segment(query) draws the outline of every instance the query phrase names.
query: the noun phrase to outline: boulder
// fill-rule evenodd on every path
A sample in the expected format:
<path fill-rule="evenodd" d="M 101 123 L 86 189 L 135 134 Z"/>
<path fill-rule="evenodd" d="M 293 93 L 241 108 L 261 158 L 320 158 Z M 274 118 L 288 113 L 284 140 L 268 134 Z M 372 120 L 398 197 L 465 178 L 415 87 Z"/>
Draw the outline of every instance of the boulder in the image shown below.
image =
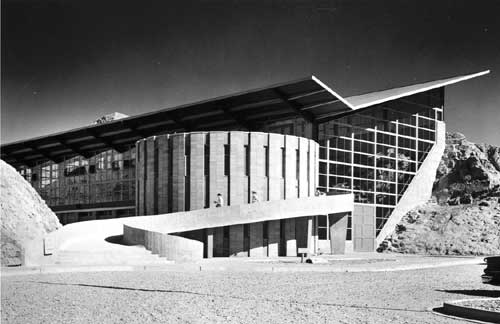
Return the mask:
<path fill-rule="evenodd" d="M 26 265 L 37 264 L 37 260 L 41 259 L 43 255 L 43 240 L 46 235 L 62 226 L 57 217 L 35 190 L 13 167 L 0 160 L 0 174 L 1 178 L 0 187 L 0 202 L 2 222 L 1 223 L 1 266 Z"/>

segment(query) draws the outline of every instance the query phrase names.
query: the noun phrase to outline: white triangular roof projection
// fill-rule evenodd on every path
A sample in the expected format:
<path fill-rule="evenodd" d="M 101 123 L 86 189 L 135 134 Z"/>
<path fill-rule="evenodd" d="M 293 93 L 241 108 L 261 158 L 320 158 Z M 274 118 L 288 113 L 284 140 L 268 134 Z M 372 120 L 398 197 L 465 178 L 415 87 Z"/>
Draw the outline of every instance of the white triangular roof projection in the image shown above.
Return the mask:
<path fill-rule="evenodd" d="M 481 72 L 444 79 L 427 82 L 403 87 L 396 88 L 354 96 L 346 97 L 341 96 L 314 76 L 312 76 L 313 80 L 328 91 L 353 110 L 363 108 L 388 101 L 404 97 L 449 85 L 477 77 L 487 74 L 491 71 L 489 69 Z"/>

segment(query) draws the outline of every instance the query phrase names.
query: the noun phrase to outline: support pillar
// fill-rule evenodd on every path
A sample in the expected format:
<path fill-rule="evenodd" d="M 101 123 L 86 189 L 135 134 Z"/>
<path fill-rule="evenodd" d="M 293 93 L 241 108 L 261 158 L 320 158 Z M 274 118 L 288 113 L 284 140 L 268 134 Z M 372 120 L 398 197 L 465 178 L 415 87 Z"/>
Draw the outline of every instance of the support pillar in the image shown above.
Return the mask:
<path fill-rule="evenodd" d="M 250 233 L 249 256 L 252 257 L 260 257 L 264 256 L 263 241 L 263 222 L 259 222 L 257 223 L 253 223 L 249 224 L 249 229 Z"/>
<path fill-rule="evenodd" d="M 296 238 L 295 219 L 286 219 L 285 222 L 285 236 L 286 252 L 286 256 L 297 256 L 297 243 Z"/>
<path fill-rule="evenodd" d="M 212 228 L 207 228 L 205 231 L 205 253 L 204 253 L 206 258 L 213 258 L 214 250 L 214 229 Z"/>
<path fill-rule="evenodd" d="M 339 213 L 333 214 L 328 215 L 329 219 L 330 245 L 332 255 L 333 254 L 345 254 L 345 245 L 347 225 L 347 219 L 348 213 Z"/>
<path fill-rule="evenodd" d="M 248 256 L 248 252 L 244 250 L 244 227 L 241 223 L 237 225 L 231 225 L 229 228 L 229 247 L 230 253 L 229 251 L 230 256 Z"/>
<path fill-rule="evenodd" d="M 272 220 L 268 222 L 268 256 L 271 257 L 276 257 L 279 255 L 280 233 L 280 220 Z"/>
<path fill-rule="evenodd" d="M 313 217 L 311 216 L 309 217 L 307 217 L 307 228 L 306 232 L 307 238 L 307 247 L 309 252 L 307 253 L 312 254 L 314 254 L 315 253 L 313 236 Z"/>

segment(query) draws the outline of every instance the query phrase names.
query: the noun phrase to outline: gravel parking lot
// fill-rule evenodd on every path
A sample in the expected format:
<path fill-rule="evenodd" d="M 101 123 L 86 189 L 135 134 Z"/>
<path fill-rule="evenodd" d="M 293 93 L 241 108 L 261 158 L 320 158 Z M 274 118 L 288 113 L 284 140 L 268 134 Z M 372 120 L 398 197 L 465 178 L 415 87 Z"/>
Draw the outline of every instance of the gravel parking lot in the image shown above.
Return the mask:
<path fill-rule="evenodd" d="M 228 271 L 187 271 L 181 272 L 163 271 L 71 273 L 14 276 L 2 278 L 2 323 L 140 323 L 151 322 L 184 323 L 302 323 L 308 322 L 325 323 L 463 323 L 457 320 L 433 314 L 428 308 L 439 307 L 445 300 L 486 297 L 500 297 L 500 288 L 481 284 L 480 276 L 484 267 L 476 265 L 459 266 L 407 271 L 340 273 L 318 272 L 285 272 L 281 273 Z"/>

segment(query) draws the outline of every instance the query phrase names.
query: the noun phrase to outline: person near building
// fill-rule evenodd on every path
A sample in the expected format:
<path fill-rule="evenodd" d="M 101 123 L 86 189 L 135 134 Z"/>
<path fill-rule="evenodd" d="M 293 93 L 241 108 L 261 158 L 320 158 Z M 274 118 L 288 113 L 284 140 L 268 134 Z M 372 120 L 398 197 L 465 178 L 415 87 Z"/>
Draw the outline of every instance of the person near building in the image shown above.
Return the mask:
<path fill-rule="evenodd" d="M 218 193 L 217 195 L 217 199 L 218 200 L 214 201 L 215 205 L 215 207 L 222 207 L 224 203 L 223 197 L 222 197 L 221 193 Z"/>
<path fill-rule="evenodd" d="M 325 193 L 318 188 L 317 187 L 315 194 L 315 196 L 324 196 L 327 194 Z"/>
<path fill-rule="evenodd" d="M 256 191 L 252 191 L 251 203 L 254 203 L 259 202 L 259 198 L 257 193 Z"/>

